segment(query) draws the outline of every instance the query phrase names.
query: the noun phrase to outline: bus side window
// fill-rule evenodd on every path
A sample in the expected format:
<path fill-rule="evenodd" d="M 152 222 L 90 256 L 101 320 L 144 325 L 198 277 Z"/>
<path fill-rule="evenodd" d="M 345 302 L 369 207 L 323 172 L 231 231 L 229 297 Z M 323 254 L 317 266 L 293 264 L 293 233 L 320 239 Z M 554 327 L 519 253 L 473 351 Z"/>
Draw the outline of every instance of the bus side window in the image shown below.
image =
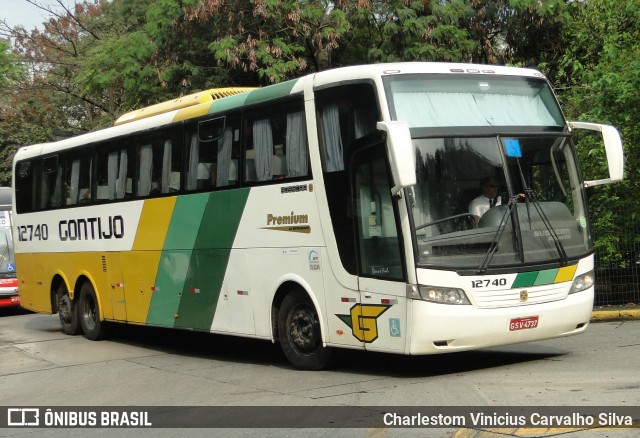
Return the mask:
<path fill-rule="evenodd" d="M 345 170 L 348 166 L 346 162 L 351 154 L 350 147 L 353 141 L 372 133 L 376 130 L 376 124 L 379 119 L 376 98 L 371 84 L 351 84 L 323 90 L 317 93 L 317 126 L 321 149 L 321 155 L 323 162 L 323 168 L 325 172 L 336 172 Z"/>
<path fill-rule="evenodd" d="M 375 131 L 379 115 L 374 88 L 370 83 L 358 83 L 338 86 L 316 91 L 316 127 L 319 139 L 329 210 L 342 265 L 347 272 L 357 275 L 356 250 L 354 238 L 354 203 L 351 193 L 347 169 L 349 169 L 349 160 L 352 154 L 351 147 L 354 141 Z"/>
<path fill-rule="evenodd" d="M 137 178 L 136 185 L 136 197 L 156 196 L 180 191 L 181 144 L 179 137 L 170 129 L 142 136 L 138 142 L 136 157 Z"/>
<path fill-rule="evenodd" d="M 212 165 L 210 172 L 211 183 L 217 187 L 226 187 L 235 186 L 239 183 L 238 166 L 238 156 L 240 144 L 240 129 L 239 116 L 227 116 L 225 126 L 221 136 L 216 142 L 217 149 L 216 160 Z"/>
<path fill-rule="evenodd" d="M 63 194 L 62 185 L 62 167 L 58 155 L 46 157 L 42 160 L 40 184 L 41 184 L 39 204 L 39 209 L 58 208 L 62 206 L 62 198 Z"/>
<path fill-rule="evenodd" d="M 303 110 L 287 112 L 286 119 L 286 132 L 285 136 L 286 154 L 286 162 L 287 176 L 291 178 L 300 177 L 305 177 L 309 176 L 309 157 L 307 133 L 305 119 L 305 114 Z"/>
<path fill-rule="evenodd" d="M 96 201 L 123 199 L 131 192 L 131 178 L 129 160 L 130 162 L 130 149 L 126 145 L 112 146 L 105 145 L 98 148 L 95 155 L 96 163 Z M 127 182 L 129 186 L 127 191 Z"/>
<path fill-rule="evenodd" d="M 244 176 L 246 182 L 260 182 L 309 176 L 309 164 L 308 143 L 306 131 L 305 115 L 301 101 L 297 100 L 291 103 L 278 103 L 275 107 L 265 108 L 251 112 L 247 115 L 245 161 Z"/>
<path fill-rule="evenodd" d="M 247 148 L 245 155 L 245 181 L 267 181 L 273 179 L 273 171 L 272 167 L 274 146 L 272 125 L 269 117 L 264 119 L 254 120 L 250 122 L 251 141 Z"/>
<path fill-rule="evenodd" d="M 397 214 L 391 195 L 390 173 L 386 164 L 386 152 L 383 144 L 375 147 L 361 151 L 354 162 L 354 190 L 356 198 L 356 216 L 360 270 L 360 275 L 367 277 L 401 280 L 404 276 L 401 242 L 399 236 Z"/>
<path fill-rule="evenodd" d="M 218 117 L 213 119 L 200 121 L 199 123 L 191 125 L 187 130 L 187 138 L 186 191 L 205 190 L 212 189 L 216 184 L 217 155 L 218 143 L 224 136 L 225 117 Z"/>
<path fill-rule="evenodd" d="M 16 164 L 15 185 L 16 207 L 17 213 L 27 213 L 35 210 L 36 203 L 36 191 L 34 165 L 34 161 L 22 161 Z"/>
<path fill-rule="evenodd" d="M 75 205 L 88 203 L 92 201 L 91 182 L 91 172 L 92 168 L 91 163 L 91 148 L 87 148 L 77 151 L 71 151 L 65 154 L 64 158 L 65 164 L 65 185 L 64 185 L 66 200 L 66 205 Z"/>

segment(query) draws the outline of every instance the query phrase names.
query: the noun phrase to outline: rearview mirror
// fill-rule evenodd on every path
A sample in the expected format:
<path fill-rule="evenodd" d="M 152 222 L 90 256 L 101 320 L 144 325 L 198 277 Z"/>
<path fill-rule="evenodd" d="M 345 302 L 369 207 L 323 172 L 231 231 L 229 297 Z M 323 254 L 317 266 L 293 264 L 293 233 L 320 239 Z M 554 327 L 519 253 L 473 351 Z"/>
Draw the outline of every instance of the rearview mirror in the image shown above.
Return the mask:
<path fill-rule="evenodd" d="M 391 121 L 387 122 L 377 122 L 377 129 L 387 133 L 387 151 L 393 179 L 394 186 L 391 190 L 394 195 L 398 193 L 403 188 L 412 186 L 416 184 L 416 158 L 408 124 L 401 121 Z"/>
<path fill-rule="evenodd" d="M 609 173 L 609 178 L 594 180 L 584 181 L 584 186 L 589 187 L 599 185 L 612 183 L 623 179 L 624 165 L 624 155 L 622 143 L 618 130 L 614 126 L 583 122 L 568 122 L 572 130 L 579 129 L 600 132 L 604 143 Z"/>

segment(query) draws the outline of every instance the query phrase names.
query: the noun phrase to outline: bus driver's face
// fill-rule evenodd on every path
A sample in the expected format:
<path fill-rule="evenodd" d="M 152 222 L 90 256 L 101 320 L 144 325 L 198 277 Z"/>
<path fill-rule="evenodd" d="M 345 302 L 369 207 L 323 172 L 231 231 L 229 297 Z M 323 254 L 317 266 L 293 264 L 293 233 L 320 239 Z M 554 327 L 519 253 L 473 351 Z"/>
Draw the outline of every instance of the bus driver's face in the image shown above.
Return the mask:
<path fill-rule="evenodd" d="M 496 198 L 497 194 L 497 189 L 498 187 L 496 181 L 492 179 L 482 186 L 482 192 L 484 196 L 490 199 Z"/>

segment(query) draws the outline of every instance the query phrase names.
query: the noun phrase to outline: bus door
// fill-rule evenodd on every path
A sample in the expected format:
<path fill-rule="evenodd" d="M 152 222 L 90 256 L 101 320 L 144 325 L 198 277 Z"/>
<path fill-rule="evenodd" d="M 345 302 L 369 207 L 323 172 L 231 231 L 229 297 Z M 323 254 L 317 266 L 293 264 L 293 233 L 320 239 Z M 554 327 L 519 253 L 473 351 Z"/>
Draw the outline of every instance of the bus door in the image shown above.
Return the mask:
<path fill-rule="evenodd" d="M 375 88 L 370 82 L 351 83 L 315 90 L 315 110 L 318 138 L 323 166 L 323 177 L 331 223 L 324 233 L 335 235 L 336 252 L 327 238 L 327 260 L 332 267 L 330 275 L 328 270 L 323 269 L 326 294 L 327 338 L 331 343 L 367 349 L 404 352 L 406 335 L 406 280 L 398 228 L 397 200 L 391 198 L 390 174 L 386 151 L 386 136 L 376 127 L 380 118 Z"/>
<path fill-rule="evenodd" d="M 393 350 L 404 352 L 407 333 L 406 286 L 406 273 L 399 228 L 397 201 L 392 198 L 391 191 L 392 185 L 385 144 L 377 133 L 371 136 L 375 141 L 372 145 L 358 150 L 351 161 L 352 192 L 354 203 L 354 216 L 357 245 L 358 280 L 360 296 L 360 314 L 358 318 L 358 328 L 354 330 L 354 336 L 360 336 L 367 350 Z"/>

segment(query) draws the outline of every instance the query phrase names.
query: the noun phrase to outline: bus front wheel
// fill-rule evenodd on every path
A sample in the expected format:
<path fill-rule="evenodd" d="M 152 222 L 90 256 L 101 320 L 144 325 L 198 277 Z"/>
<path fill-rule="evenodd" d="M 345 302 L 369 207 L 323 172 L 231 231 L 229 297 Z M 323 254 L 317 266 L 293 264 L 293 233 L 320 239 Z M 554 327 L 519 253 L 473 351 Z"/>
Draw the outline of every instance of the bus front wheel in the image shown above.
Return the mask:
<path fill-rule="evenodd" d="M 78 335 L 81 331 L 81 327 L 79 317 L 77 301 L 75 303 L 70 297 L 68 291 L 64 282 L 61 282 L 58 287 L 56 292 L 58 313 L 63 333 L 70 335 Z"/>
<path fill-rule="evenodd" d="M 287 295 L 282 302 L 278 316 L 278 336 L 281 347 L 286 357 L 295 368 L 306 370 L 320 370 L 326 367 L 330 358 L 331 350 L 323 345 L 318 314 L 313 304 L 306 294 L 298 289 Z"/>
<path fill-rule="evenodd" d="M 88 282 L 85 282 L 80 289 L 79 310 L 80 321 L 83 331 L 84 337 L 90 340 L 99 340 L 104 338 L 107 333 L 107 326 L 105 322 L 100 319 L 100 313 L 98 301 L 92 285 Z"/>

